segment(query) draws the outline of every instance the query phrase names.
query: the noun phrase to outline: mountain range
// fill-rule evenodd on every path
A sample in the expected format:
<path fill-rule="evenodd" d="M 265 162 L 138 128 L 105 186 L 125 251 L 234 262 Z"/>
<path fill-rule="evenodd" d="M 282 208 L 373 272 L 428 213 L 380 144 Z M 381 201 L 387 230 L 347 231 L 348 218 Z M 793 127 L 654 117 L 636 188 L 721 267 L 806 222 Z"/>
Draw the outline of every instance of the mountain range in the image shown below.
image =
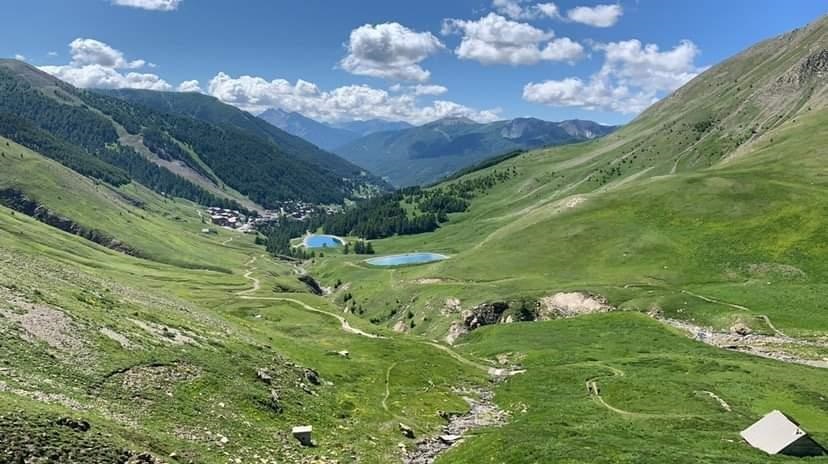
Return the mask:
<path fill-rule="evenodd" d="M 376 119 L 372 120 L 343 122 L 336 124 L 326 124 L 307 117 L 297 112 L 289 112 L 279 109 L 269 109 L 258 115 L 260 118 L 275 126 L 289 133 L 302 138 L 326 150 L 333 150 L 361 137 L 377 132 L 399 130 L 414 127 L 404 122 L 397 122 L 380 120 Z"/>
<path fill-rule="evenodd" d="M 307 117 L 297 112 L 288 112 L 278 109 L 269 109 L 259 115 L 260 118 L 281 129 L 333 152 L 398 186 L 428 184 L 492 157 L 513 151 L 585 141 L 610 134 L 617 127 L 601 125 L 591 121 L 575 120 L 551 122 L 533 118 L 520 118 L 483 124 L 464 118 L 445 118 L 418 127 L 404 122 L 372 120 L 326 124 Z"/>
<path fill-rule="evenodd" d="M 335 149 L 336 153 L 382 177 L 398 187 L 433 183 L 455 172 L 481 162 L 491 157 L 513 151 L 580 142 L 594 139 L 612 133 L 617 127 L 601 125 L 590 121 L 574 120 L 559 122 L 550 122 L 532 118 L 521 118 L 484 124 L 465 118 L 446 118 L 422 126 L 390 132 L 373 133 Z"/>

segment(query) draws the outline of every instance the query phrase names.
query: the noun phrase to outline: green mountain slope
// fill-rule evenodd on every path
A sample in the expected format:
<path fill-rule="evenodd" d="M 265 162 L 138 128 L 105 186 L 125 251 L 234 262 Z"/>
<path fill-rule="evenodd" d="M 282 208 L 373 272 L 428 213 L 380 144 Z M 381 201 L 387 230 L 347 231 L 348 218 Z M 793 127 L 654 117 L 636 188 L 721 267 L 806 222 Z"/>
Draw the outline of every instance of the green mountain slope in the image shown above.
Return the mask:
<path fill-rule="evenodd" d="M 342 156 L 388 179 L 395 185 L 404 186 L 432 183 L 457 171 L 475 164 L 490 157 L 516 150 L 577 142 L 603 136 L 615 129 L 587 121 L 569 121 L 555 123 L 526 118 L 482 124 L 463 118 L 448 118 L 417 127 L 399 131 L 374 133 L 354 141 L 335 150 Z"/>
<path fill-rule="evenodd" d="M 358 180 L 351 180 L 286 152 L 276 144 L 231 125 L 216 125 L 190 118 L 160 112 L 105 95 L 76 89 L 22 62 L 6 60 L 0 63 L 0 110 L 9 115 L 3 135 L 40 150 L 44 142 L 54 145 L 56 141 L 40 142 L 31 139 L 33 128 L 42 130 L 41 138 L 49 135 L 61 143 L 68 144 L 128 173 L 130 177 L 160 192 L 180 196 L 206 204 L 218 204 L 217 197 L 239 202 L 251 208 L 272 207 L 285 200 L 300 200 L 335 203 L 363 189 Z M 63 156 L 66 163 L 71 162 L 56 150 L 45 150 L 42 154 L 55 157 Z"/>
<path fill-rule="evenodd" d="M 165 92 L 131 89 L 119 89 L 115 90 L 96 90 L 96 92 L 112 96 L 162 112 L 184 116 L 220 126 L 231 126 L 248 132 L 256 136 L 273 142 L 281 151 L 290 156 L 316 165 L 320 170 L 328 171 L 335 175 L 351 179 L 355 183 L 362 183 L 379 187 L 385 187 L 382 181 L 372 176 L 361 168 L 313 144 L 312 138 L 297 136 L 289 131 L 285 131 L 263 119 L 221 102 L 213 97 L 197 93 Z"/>

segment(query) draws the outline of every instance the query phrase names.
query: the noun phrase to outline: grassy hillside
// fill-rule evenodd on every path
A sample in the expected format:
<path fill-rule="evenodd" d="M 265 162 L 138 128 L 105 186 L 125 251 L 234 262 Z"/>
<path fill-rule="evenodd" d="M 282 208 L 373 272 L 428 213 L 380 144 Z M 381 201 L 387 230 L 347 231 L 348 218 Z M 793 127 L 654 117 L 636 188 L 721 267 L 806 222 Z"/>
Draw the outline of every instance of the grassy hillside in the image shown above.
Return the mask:
<path fill-rule="evenodd" d="M 458 298 L 466 309 L 482 302 L 526 298 L 535 299 L 564 290 L 588 290 L 607 296 L 618 307 L 646 311 L 657 305 L 668 315 L 725 329 L 741 319 L 760 330 L 770 330 L 758 315 L 766 316 L 785 332 L 813 335 L 828 324 L 821 309 L 824 279 L 825 179 L 821 165 L 828 141 L 825 72 L 816 64 L 828 43 L 828 21 L 824 20 L 764 44 L 708 71 L 616 133 L 598 141 L 524 154 L 450 182 L 506 171 L 519 173 L 472 201 L 469 212 L 457 215 L 436 233 L 394 238 L 373 243 L 377 252 L 434 251 L 450 255 L 452 259 L 426 266 L 393 270 L 373 269 L 353 257 L 336 257 L 319 264 L 318 274 L 353 282 L 353 293 L 368 309 L 366 316 L 395 325 L 409 309 L 415 314 L 416 332 L 444 336 L 450 319 L 440 315 L 447 298 Z M 749 312 L 682 293 L 689 292 L 750 308 Z M 698 114 L 716 114 L 714 126 L 697 126 Z M 735 144 L 734 133 L 758 129 Z M 765 99 L 771 93 L 789 96 L 783 101 Z M 394 292 L 386 290 L 390 279 Z"/>
<path fill-rule="evenodd" d="M 202 237 L 195 204 L 162 202 L 152 192 L 117 191 L 80 179 L 68 169 L 11 143 L 12 155 L 4 157 L 3 184 L 24 187 L 55 210 L 89 222 L 145 250 L 153 259 L 137 259 L 99 246 L 0 207 L 0 295 L 0 332 L 4 362 L 0 371 L 0 423 L 2 430 L 0 461 L 53 456 L 53 462 L 115 462 L 122 449 L 151 452 L 169 462 L 226 462 L 228 455 L 247 461 L 266 454 L 272 462 L 299 462 L 323 454 L 351 462 L 385 462 L 396 454 L 397 422 L 403 420 L 420 433 L 436 429 L 441 420 L 434 412 L 439 409 L 462 410 L 464 404 L 450 389 L 456 385 L 479 382 L 484 374 L 419 341 L 369 338 L 342 331 L 335 314 L 340 311 L 321 298 L 309 295 L 290 266 L 271 261 L 248 237 L 239 234 Z M 314 424 L 319 449 L 303 450 L 288 434 L 292 425 Z M 145 208 L 129 207 L 122 199 L 127 194 L 147 200 Z M 88 432 L 79 431 L 70 420 L 92 424 Z M 308 380 L 308 367 L 322 379 L 319 386 Z M 264 368 L 272 378 L 265 382 L 256 372 Z M 388 368 L 396 363 L 390 383 L 386 382 Z M 350 351 L 348 359 L 331 353 Z"/>

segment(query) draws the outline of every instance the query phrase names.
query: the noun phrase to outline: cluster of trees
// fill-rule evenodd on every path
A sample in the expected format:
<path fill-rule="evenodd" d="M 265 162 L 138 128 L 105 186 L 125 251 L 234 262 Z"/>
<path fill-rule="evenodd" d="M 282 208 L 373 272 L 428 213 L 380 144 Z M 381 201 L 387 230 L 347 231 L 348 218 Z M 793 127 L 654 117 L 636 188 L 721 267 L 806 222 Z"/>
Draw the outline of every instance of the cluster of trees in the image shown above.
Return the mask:
<path fill-rule="evenodd" d="M 338 214 L 314 217 L 306 222 L 285 221 L 265 231 L 267 248 L 274 254 L 299 258 L 308 257 L 306 250 L 291 247 L 290 240 L 301 236 L 308 230 L 322 229 L 325 233 L 342 236 L 356 236 L 368 240 L 384 238 L 396 235 L 409 235 L 433 231 L 449 220 L 448 214 L 466 211 L 470 200 L 516 175 L 516 169 L 495 170 L 484 176 L 461 180 L 437 188 L 425 189 L 418 187 L 410 187 L 364 201 Z M 345 247 L 344 253 L 373 254 L 373 246 L 368 242 L 360 241 Z"/>
<path fill-rule="evenodd" d="M 290 241 L 294 238 L 301 237 L 311 224 L 299 221 L 284 220 L 259 230 L 260 233 L 265 237 L 263 241 L 268 252 L 272 255 L 300 259 L 307 259 L 315 257 L 315 253 L 311 252 L 301 247 L 293 247 Z M 257 242 L 262 243 L 258 239 Z"/>
<path fill-rule="evenodd" d="M 83 149 L 59 139 L 28 121 L 12 114 L 6 113 L 0 113 L 0 135 L 56 161 L 85 176 L 105 182 L 117 187 L 129 183 L 131 179 L 126 172 L 91 155 Z"/>
<path fill-rule="evenodd" d="M 0 69 L 0 107 L 4 112 L 32 122 L 42 129 L 58 138 L 91 151 L 117 141 L 118 136 L 112 124 L 103 116 L 82 105 L 74 95 L 76 91 L 68 86 L 60 86 L 52 91 L 56 98 L 48 97 L 34 88 L 26 81 L 18 78 L 7 69 Z M 60 102 L 59 97 L 74 101 Z"/>
<path fill-rule="evenodd" d="M 398 235 L 408 235 L 433 231 L 439 227 L 436 215 L 431 213 L 423 214 L 411 214 L 400 205 L 406 196 L 401 191 L 367 200 L 339 214 L 328 216 L 321 225 L 326 233 L 344 236 L 352 235 L 368 239 L 375 239 Z"/>
<path fill-rule="evenodd" d="M 143 185 L 157 192 L 165 195 L 187 199 L 202 205 L 219 207 L 237 210 L 247 215 L 253 214 L 235 201 L 215 195 L 203 188 L 149 161 L 131 148 L 120 145 L 114 145 L 105 149 L 97 154 L 100 158 L 128 173 L 130 177 Z"/>
<path fill-rule="evenodd" d="M 200 164 L 189 155 L 177 142 L 187 145 L 214 173 L 219 173 L 223 182 L 265 207 L 276 207 L 279 202 L 296 199 L 316 203 L 341 203 L 350 192 L 347 182 L 337 175 L 285 153 L 281 148 L 271 141 L 230 125 L 216 125 L 195 119 L 157 111 L 100 93 L 92 92 L 81 92 L 81 98 L 122 125 L 131 133 L 142 133 L 149 148 L 160 155 L 182 161 L 193 169 L 210 177 Z"/>
<path fill-rule="evenodd" d="M 117 133 L 110 120 L 77 101 L 70 105 L 48 97 L 23 80 L 16 78 L 6 70 L 0 70 L 0 135 L 14 141 L 58 162 L 81 174 L 119 187 L 134 180 L 159 193 L 183 198 L 205 205 L 244 210 L 237 202 L 219 197 L 186 179 L 150 162 L 131 148 L 119 145 Z M 151 140 L 164 145 L 164 152 L 182 156 L 187 154 L 175 142 L 158 131 L 145 128 L 135 119 L 126 118 L 131 133 L 148 132 Z M 88 97 L 91 93 L 78 91 L 68 86 L 61 85 L 55 93 L 67 99 Z"/>
<path fill-rule="evenodd" d="M 467 211 L 470 200 L 517 174 L 515 168 L 504 170 L 495 170 L 487 175 L 459 181 L 437 188 L 425 189 L 418 187 L 410 187 L 366 201 L 338 215 L 328 217 L 321 225 L 325 232 L 338 235 L 351 235 L 371 239 L 377 239 L 397 235 L 410 235 L 433 231 L 449 220 L 448 214 Z"/>
<path fill-rule="evenodd" d="M 348 254 L 352 251 L 354 254 L 361 255 L 371 255 L 376 254 L 371 243 L 363 240 L 359 240 L 354 243 L 353 250 L 351 248 L 350 244 L 346 244 L 343 250 L 344 254 Z"/>

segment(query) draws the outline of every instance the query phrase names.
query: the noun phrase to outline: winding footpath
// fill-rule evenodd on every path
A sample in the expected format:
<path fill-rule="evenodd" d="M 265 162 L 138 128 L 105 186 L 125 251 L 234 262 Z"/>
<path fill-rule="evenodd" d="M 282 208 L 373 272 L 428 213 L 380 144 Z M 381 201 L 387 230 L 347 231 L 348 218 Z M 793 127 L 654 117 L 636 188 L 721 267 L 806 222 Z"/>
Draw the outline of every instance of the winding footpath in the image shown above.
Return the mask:
<path fill-rule="evenodd" d="M 494 403 L 494 394 L 491 390 L 477 389 L 479 390 L 460 392 L 471 408 L 467 413 L 451 417 L 442 434 L 431 436 L 419 441 L 414 449 L 404 454 L 402 458 L 405 464 L 432 464 L 440 454 L 463 441 L 463 437 L 473 430 L 478 428 L 503 425 L 508 421 L 508 414 Z M 261 290 L 261 281 L 252 275 L 258 269 L 252 266 L 258 257 L 253 257 L 245 265 L 246 270 L 242 277 L 251 282 L 251 288 L 236 292 L 236 297 L 243 300 L 284 302 L 296 305 L 307 311 L 333 318 L 339 321 L 341 329 L 348 333 L 372 339 L 389 339 L 385 336 L 369 333 L 354 327 L 341 315 L 315 307 L 295 298 L 254 296 L 249 295 Z M 512 369 L 496 368 L 468 359 L 446 346 L 433 341 L 419 340 L 419 343 L 442 351 L 460 363 L 485 372 L 496 380 L 524 373 L 526 369 Z M 385 374 L 385 389 L 381 404 L 383 410 L 389 413 L 388 401 L 391 395 L 392 370 L 399 364 L 395 362 L 388 367 Z M 473 393 L 476 398 L 472 398 L 468 393 Z"/>
<path fill-rule="evenodd" d="M 704 417 L 705 416 L 694 414 L 668 414 L 648 413 L 632 412 L 615 407 L 608 403 L 601 394 L 599 380 L 624 377 L 626 372 L 618 368 L 601 363 L 596 363 L 594 366 L 609 370 L 611 374 L 596 376 L 586 380 L 585 384 L 589 395 L 596 403 L 609 410 L 620 415 L 631 418 L 646 419 L 679 419 Z M 725 411 L 730 412 L 731 410 L 729 405 L 715 393 L 708 391 L 701 391 L 695 393 L 702 393 L 707 395 L 716 400 Z"/>

